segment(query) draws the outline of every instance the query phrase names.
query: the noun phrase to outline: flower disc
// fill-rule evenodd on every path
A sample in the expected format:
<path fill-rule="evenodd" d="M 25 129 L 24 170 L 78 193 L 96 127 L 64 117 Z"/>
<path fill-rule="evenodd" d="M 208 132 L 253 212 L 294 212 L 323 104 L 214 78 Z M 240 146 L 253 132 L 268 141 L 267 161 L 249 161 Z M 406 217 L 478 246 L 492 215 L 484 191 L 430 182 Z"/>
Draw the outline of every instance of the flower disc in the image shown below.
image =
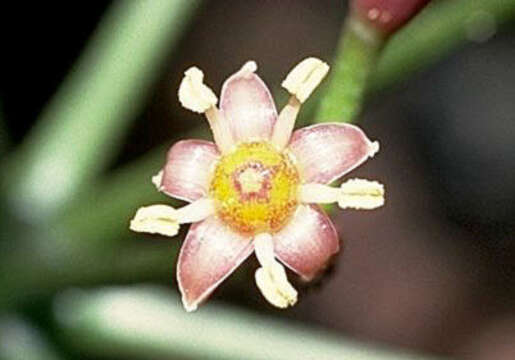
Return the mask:
<path fill-rule="evenodd" d="M 215 201 L 217 214 L 228 226 L 239 232 L 252 235 L 261 232 L 274 232 L 279 230 L 292 215 L 298 203 L 298 195 L 299 175 L 295 166 L 287 155 L 277 151 L 269 144 L 265 142 L 242 143 L 232 152 L 223 156 L 216 166 L 210 186 L 210 195 Z"/>

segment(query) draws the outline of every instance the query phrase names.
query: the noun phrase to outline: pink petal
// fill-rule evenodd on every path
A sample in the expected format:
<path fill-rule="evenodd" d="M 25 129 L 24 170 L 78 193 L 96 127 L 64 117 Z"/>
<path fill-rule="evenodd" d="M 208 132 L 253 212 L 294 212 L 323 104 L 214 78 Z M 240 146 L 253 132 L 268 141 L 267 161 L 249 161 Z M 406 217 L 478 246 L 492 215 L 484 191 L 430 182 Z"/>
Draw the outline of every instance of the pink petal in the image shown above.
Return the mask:
<path fill-rule="evenodd" d="M 318 273 L 323 270 L 331 256 L 339 251 L 339 241 L 337 233 L 330 219 L 322 210 L 318 205 L 302 205 L 298 207 L 292 219 L 281 231 L 274 235 L 274 248 L 275 254 L 280 261 L 307 280 L 311 279 Z"/>
<path fill-rule="evenodd" d="M 222 88 L 220 104 L 221 109 L 226 121 L 228 122 L 235 141 L 246 142 L 257 139 L 270 139 L 273 128 L 277 118 L 277 113 L 273 99 L 265 83 L 253 72 L 256 63 L 249 62 L 239 71 L 226 80 Z"/>
<path fill-rule="evenodd" d="M 206 196 L 208 191 L 211 171 L 213 164 L 219 158 L 219 153 L 215 144 L 209 141 L 197 140 L 184 140 L 176 143 L 172 146 L 167 155 L 167 161 L 163 170 L 163 175 L 160 190 L 171 196 L 188 201 L 193 201 Z"/>
<path fill-rule="evenodd" d="M 319 124 L 299 129 L 293 133 L 288 148 L 295 156 L 299 164 L 299 169 L 304 182 L 330 183 L 361 164 L 369 157 L 373 156 L 378 149 L 378 143 L 370 141 L 366 136 L 361 129 L 353 125 L 337 123 L 331 123 L 327 124 Z"/>
<path fill-rule="evenodd" d="M 180 252 L 177 267 L 177 277 L 185 308 L 189 311 L 195 310 L 199 303 L 208 297 L 215 288 L 239 266 L 253 251 L 253 246 L 250 238 L 232 231 L 213 215 L 202 222 L 193 224 L 188 233 Z"/>

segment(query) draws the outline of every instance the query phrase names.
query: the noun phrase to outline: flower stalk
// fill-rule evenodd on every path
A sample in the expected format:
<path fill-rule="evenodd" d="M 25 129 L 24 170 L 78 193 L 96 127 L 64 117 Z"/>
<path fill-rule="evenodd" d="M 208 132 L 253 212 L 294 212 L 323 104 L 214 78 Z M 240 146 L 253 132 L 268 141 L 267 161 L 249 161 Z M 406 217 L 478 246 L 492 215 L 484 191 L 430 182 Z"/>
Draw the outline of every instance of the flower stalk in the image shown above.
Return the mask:
<path fill-rule="evenodd" d="M 337 48 L 332 74 L 329 78 L 329 85 L 322 99 L 315 118 L 316 123 L 334 121 L 350 123 L 354 122 L 361 109 L 369 77 L 375 67 L 384 39 L 378 32 L 371 28 L 351 14 L 344 25 L 342 35 Z"/>

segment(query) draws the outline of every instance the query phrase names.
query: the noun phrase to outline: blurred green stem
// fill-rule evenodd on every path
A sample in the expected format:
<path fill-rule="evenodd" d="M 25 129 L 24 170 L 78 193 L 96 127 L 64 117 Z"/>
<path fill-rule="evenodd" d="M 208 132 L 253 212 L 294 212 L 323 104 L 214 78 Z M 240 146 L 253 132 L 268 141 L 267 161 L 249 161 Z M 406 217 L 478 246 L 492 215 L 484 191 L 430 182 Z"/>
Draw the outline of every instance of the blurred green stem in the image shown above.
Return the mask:
<path fill-rule="evenodd" d="M 149 88 L 161 71 L 163 63 L 173 45 L 178 39 L 200 0 L 157 0 L 153 1 L 122 1 L 113 3 L 78 61 L 57 93 L 43 112 L 36 126 L 31 132 L 19 151 L 10 161 L 8 171 L 11 176 L 8 182 L 10 204 L 28 221 L 48 219 L 72 199 L 81 186 L 93 179 L 109 162 L 116 153 L 129 125 L 144 105 Z"/>
<path fill-rule="evenodd" d="M 160 202 L 176 204 L 173 200 L 158 192 L 150 180 L 152 175 L 159 171 L 166 156 L 167 145 L 157 148 L 146 156 L 121 169 L 112 172 L 107 179 L 95 182 L 88 191 L 83 191 L 60 218 L 58 222 L 45 227 L 40 226 L 34 227 L 26 226 L 24 230 L 25 237 L 11 244 L 12 248 L 0 252 L 0 307 L 11 307 L 32 296 L 48 294 L 60 288 L 73 284 L 97 283 L 107 280 L 122 282 L 161 278 L 168 280 L 172 278 L 174 261 L 181 238 L 162 239 L 163 244 L 148 244 L 148 235 L 129 232 L 128 225 L 130 220 L 139 206 Z M 207 134 L 207 127 L 182 134 L 186 138 L 204 138 Z M 30 257 L 31 261 L 27 262 L 26 257 Z M 39 241 L 30 241 L 36 237 Z M 141 243 L 132 242 L 140 239 Z"/>
<path fill-rule="evenodd" d="M 107 180 L 99 182 L 88 191 L 79 196 L 76 205 L 64 214 L 58 223 L 46 227 L 38 226 L 33 229 L 29 226 L 25 226 L 24 237 L 15 243 L 11 242 L 11 248 L 0 252 L 0 308 L 19 305 L 23 299 L 51 293 L 60 288 L 75 284 L 99 283 L 107 279 L 119 281 L 133 281 L 156 278 L 165 274 L 170 276 L 179 239 L 172 239 L 161 244 L 150 244 L 142 241 L 140 245 L 128 242 L 144 235 L 132 235 L 131 240 L 128 229 L 129 220 L 138 206 L 151 202 L 162 201 L 163 195 L 157 192 L 149 177 L 159 170 L 165 155 L 165 147 L 154 150 L 156 154 L 135 162 L 126 168 L 116 172 Z M 39 241 L 30 241 L 35 237 Z"/>
<path fill-rule="evenodd" d="M 338 359 L 357 360 L 402 360 L 415 359 L 422 360 L 431 358 L 400 351 L 387 350 L 370 345 L 356 343 L 323 330 L 291 325 L 259 315 L 213 304 L 190 315 L 181 307 L 179 299 L 161 288 L 139 286 L 128 288 L 109 288 L 92 291 L 68 291 L 57 298 L 54 307 L 57 320 L 66 339 L 84 353 L 93 356 L 114 356 L 126 359 L 190 358 L 194 359 L 297 360 L 315 359 L 320 360 Z"/>
<path fill-rule="evenodd" d="M 4 360 L 18 360 L 22 359 L 33 360 L 57 360 L 62 358 L 57 354 L 54 348 L 47 340 L 41 332 L 26 320 L 20 317 L 14 315 L 0 317 L 0 358 Z"/>
<path fill-rule="evenodd" d="M 83 286 L 103 284 L 111 282 L 124 283 L 161 280 L 168 283 L 173 277 L 173 269 L 177 252 L 181 239 L 175 238 L 168 241 L 163 240 L 161 244 L 151 243 L 146 239 L 147 244 L 134 244 L 126 240 L 123 247 L 114 248 L 109 246 L 102 247 L 97 244 L 79 243 L 70 243 L 68 238 L 48 238 L 50 249 L 44 246 L 25 248 L 18 248 L 11 252 L 10 257 L 2 260 L 0 276 L 0 311 L 11 310 L 27 305 L 34 297 L 48 296 L 59 290 L 71 286 Z M 122 239 L 128 240 L 126 236 Z"/>
<path fill-rule="evenodd" d="M 406 28 L 395 35 L 387 44 L 381 54 L 377 68 L 370 79 L 371 90 L 375 91 L 385 88 L 410 76 L 415 72 L 428 67 L 465 44 L 473 41 L 477 42 L 486 41 L 488 37 L 494 35 L 506 22 L 515 19 L 515 0 L 433 0 L 419 15 L 414 18 Z"/>
<path fill-rule="evenodd" d="M 329 85 L 321 101 L 319 110 L 315 118 L 315 122 L 337 121 L 353 122 L 360 111 L 365 94 L 370 91 L 376 91 L 386 88 L 435 63 L 455 49 L 470 41 L 484 41 L 495 33 L 504 23 L 515 18 L 515 0 L 434 0 L 405 27 L 386 42 L 384 49 L 381 48 L 381 41 L 369 43 L 354 30 L 361 27 L 352 28 L 350 20 L 346 23 L 337 49 Z"/>
<path fill-rule="evenodd" d="M 383 39 L 374 31 L 358 20 L 351 14 L 345 23 L 332 65 L 332 70 L 329 80 L 329 84 L 322 97 L 319 109 L 315 118 L 316 123 L 335 121 L 342 122 L 353 122 L 361 109 L 370 74 L 374 69 L 383 44 Z"/>

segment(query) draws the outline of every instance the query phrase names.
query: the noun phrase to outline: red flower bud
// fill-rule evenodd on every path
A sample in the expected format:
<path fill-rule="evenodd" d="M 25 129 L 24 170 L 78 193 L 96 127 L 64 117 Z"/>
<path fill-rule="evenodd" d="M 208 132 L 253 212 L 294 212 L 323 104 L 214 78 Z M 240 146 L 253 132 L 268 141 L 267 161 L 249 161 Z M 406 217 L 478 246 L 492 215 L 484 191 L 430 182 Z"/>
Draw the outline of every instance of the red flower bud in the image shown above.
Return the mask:
<path fill-rule="evenodd" d="M 351 0 L 351 9 L 359 18 L 372 26 L 380 32 L 386 35 L 390 35 L 407 22 L 421 10 L 430 0 Z"/>

